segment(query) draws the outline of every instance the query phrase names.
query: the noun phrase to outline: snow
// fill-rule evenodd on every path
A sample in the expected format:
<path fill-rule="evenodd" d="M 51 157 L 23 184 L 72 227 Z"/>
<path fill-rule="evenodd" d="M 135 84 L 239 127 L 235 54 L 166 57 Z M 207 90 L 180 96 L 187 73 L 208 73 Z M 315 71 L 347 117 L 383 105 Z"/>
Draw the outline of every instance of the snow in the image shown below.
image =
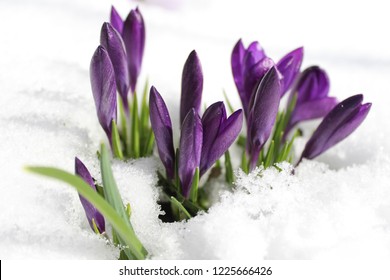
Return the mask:
<path fill-rule="evenodd" d="M 132 224 L 153 259 L 321 259 L 390 258 L 390 127 L 387 123 L 390 117 L 389 104 L 390 43 L 383 34 L 390 23 L 385 9 L 379 0 L 368 3 L 353 2 L 353 13 L 349 1 L 329 1 L 322 6 L 312 1 L 284 1 L 282 10 L 280 1 L 229 1 L 215 0 L 183 1 L 173 7 L 165 1 L 153 0 L 140 3 L 147 25 L 147 43 L 141 81 L 147 77 L 166 99 L 176 127 L 178 120 L 178 100 L 182 67 L 190 50 L 196 49 L 202 62 L 205 76 L 204 102 L 208 104 L 222 99 L 222 88 L 226 89 L 234 105 L 240 105 L 232 79 L 229 64 L 230 52 L 236 40 L 242 36 L 245 41 L 260 40 L 269 55 L 277 59 L 286 52 L 301 45 L 305 46 L 304 66 L 318 64 L 329 72 L 331 83 L 331 93 L 340 99 L 363 92 L 366 101 L 374 104 L 364 124 L 350 137 L 314 161 L 304 161 L 291 176 L 291 166 L 283 164 L 281 173 L 274 169 L 258 170 L 248 176 L 237 170 L 237 181 L 233 192 L 229 192 L 221 182 L 213 182 L 210 186 L 217 201 L 210 210 L 186 222 L 165 224 L 158 219 L 160 212 L 157 202 L 159 192 L 155 170 L 162 167 L 156 157 L 134 160 L 127 163 L 113 161 L 114 174 L 124 200 L 132 205 Z M 1 0 L 0 5 L 0 44 L 1 142 L 0 251 L 0 259 L 115 259 L 119 251 L 91 232 L 76 192 L 66 185 L 25 173 L 22 166 L 35 164 L 59 167 L 72 172 L 76 154 L 99 181 L 99 167 L 95 154 L 105 136 L 97 121 L 88 76 L 89 61 L 98 43 L 101 24 L 108 19 L 111 1 L 43 0 Z M 297 141 L 296 152 L 300 151 L 317 122 L 312 122 L 304 125 L 305 138 Z M 115 4 L 123 16 L 134 4 L 124 0 L 116 0 Z"/>

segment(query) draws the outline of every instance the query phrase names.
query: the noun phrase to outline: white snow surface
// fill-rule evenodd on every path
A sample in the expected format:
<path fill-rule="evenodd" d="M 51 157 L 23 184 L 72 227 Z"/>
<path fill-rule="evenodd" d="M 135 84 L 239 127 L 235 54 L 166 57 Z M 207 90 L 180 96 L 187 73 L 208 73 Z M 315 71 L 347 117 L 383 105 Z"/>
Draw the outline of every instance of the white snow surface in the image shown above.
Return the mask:
<path fill-rule="evenodd" d="M 390 82 L 390 46 L 386 28 L 390 23 L 383 1 L 327 1 L 322 4 L 314 1 L 227 1 L 219 0 L 153 1 L 133 2 L 118 0 L 113 2 L 123 16 L 138 3 L 147 24 L 147 42 L 140 86 L 147 76 L 166 100 L 177 128 L 181 72 L 186 57 L 192 49 L 196 49 L 201 59 L 205 77 L 203 100 L 208 104 L 222 99 L 222 88 L 226 89 L 237 109 L 240 105 L 230 70 L 230 52 L 240 36 L 247 43 L 259 39 L 268 54 L 276 60 L 285 53 L 299 46 L 305 46 L 304 66 L 318 64 L 328 71 L 331 81 L 331 93 L 341 100 L 353 94 L 364 93 L 365 101 L 373 103 L 372 110 L 363 125 L 349 138 L 313 161 L 305 161 L 291 174 L 291 165 L 281 164 L 283 171 L 258 169 L 248 175 L 237 170 L 237 181 L 232 192 L 225 189 L 221 183 L 215 182 L 209 187 L 214 188 L 215 204 L 210 210 L 186 222 L 164 224 L 157 218 L 161 211 L 156 202 L 159 195 L 156 172 L 161 166 L 157 157 L 134 160 L 126 163 L 113 161 L 114 174 L 124 200 L 131 204 L 133 213 L 131 220 L 137 233 L 153 259 L 319 259 L 390 258 Z M 97 120 L 89 82 L 89 61 L 99 41 L 100 26 L 108 19 L 111 1 L 75 0 L 1 0 L 0 5 L 0 105 L 1 180 L 0 187 L 0 259 L 115 259 L 119 251 L 91 232 L 76 192 L 67 185 L 26 173 L 22 166 L 31 165 L 57 166 L 73 173 L 74 157 L 78 156 L 99 181 L 100 176 L 96 153 L 100 142 L 107 140 Z M 296 152 L 300 153 L 307 138 L 317 122 L 305 124 L 305 137 L 297 142 Z"/>

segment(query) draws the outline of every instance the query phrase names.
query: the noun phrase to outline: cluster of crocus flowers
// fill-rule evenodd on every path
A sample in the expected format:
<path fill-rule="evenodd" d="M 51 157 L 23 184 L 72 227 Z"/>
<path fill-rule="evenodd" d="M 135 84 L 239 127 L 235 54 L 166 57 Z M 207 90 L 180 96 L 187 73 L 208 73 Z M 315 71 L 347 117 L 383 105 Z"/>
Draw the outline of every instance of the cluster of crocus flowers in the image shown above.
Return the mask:
<path fill-rule="evenodd" d="M 141 109 L 139 109 L 136 93 L 136 87 L 141 68 L 145 42 L 145 26 L 143 18 L 138 8 L 131 11 L 123 22 L 114 7 L 112 7 L 111 16 L 111 23 L 104 23 L 101 29 L 100 44 L 93 55 L 90 66 L 90 73 L 91 85 L 96 107 L 98 119 L 110 142 L 114 155 L 119 158 L 130 157 L 136 158 L 141 156 L 150 155 L 152 152 L 154 138 L 148 120 L 149 109 L 146 102 L 146 89 L 144 92 L 144 96 Z M 117 129 L 117 108 L 119 106 L 121 129 Z M 132 92 L 132 104 L 129 103 L 129 92 Z M 117 101 L 117 91 L 121 99 Z"/>
<path fill-rule="evenodd" d="M 321 118 L 324 119 L 308 142 L 300 158 L 312 159 L 344 139 L 358 127 L 368 114 L 371 104 L 369 103 L 362 105 L 362 95 L 354 96 L 338 104 L 336 99 L 328 96 L 329 92 L 329 80 L 325 71 L 317 66 L 310 67 L 300 72 L 303 56 L 303 48 L 296 49 L 286 55 L 276 63 L 266 55 L 258 42 L 251 43 L 246 49 L 240 39 L 233 49 L 231 60 L 232 73 L 243 105 L 247 123 L 246 150 L 243 154 L 242 169 L 250 171 L 260 164 L 267 167 L 274 163 L 286 160 L 292 162 L 291 148 L 297 132 L 289 142 L 287 135 L 299 122 Z M 280 100 L 289 90 L 290 92 L 286 110 L 279 111 Z M 268 152 L 264 149 L 268 141 Z M 249 156 L 249 161 L 245 159 Z"/>
<path fill-rule="evenodd" d="M 185 199 L 196 205 L 198 198 L 198 186 L 199 180 L 232 145 L 241 131 L 243 119 L 242 110 L 238 110 L 228 117 L 223 102 L 216 102 L 206 109 L 202 117 L 200 117 L 200 107 L 203 83 L 203 77 L 201 65 L 197 55 L 194 50 L 189 56 L 183 69 L 180 113 L 181 127 L 179 146 L 175 151 L 173 144 L 173 136 L 170 114 L 162 97 L 154 86 L 150 91 L 150 120 L 154 132 L 159 155 L 166 171 L 166 181 L 171 187 L 175 202 Z M 191 209 L 185 209 L 191 213 Z M 185 208 L 187 204 L 183 203 Z"/>
<path fill-rule="evenodd" d="M 364 120 L 370 111 L 371 103 L 363 103 L 363 94 L 352 96 L 339 103 L 335 98 L 329 96 L 329 79 L 327 73 L 318 66 L 311 66 L 301 72 L 304 48 L 298 48 L 288 53 L 275 63 L 265 52 L 258 42 L 253 42 L 246 48 L 240 39 L 234 47 L 231 57 L 231 65 L 234 79 L 243 107 L 228 116 L 223 102 L 214 103 L 201 112 L 203 85 L 202 67 L 197 53 L 192 51 L 185 62 L 182 74 L 180 112 L 180 137 L 178 147 L 174 147 L 173 130 L 170 113 L 161 95 L 153 85 L 149 91 L 146 83 L 140 109 L 138 104 L 136 88 L 141 69 L 145 43 L 145 26 L 143 18 L 138 8 L 131 10 L 124 21 L 120 16 L 113 6 L 109 23 L 104 23 L 101 29 L 100 44 L 94 52 L 90 66 L 90 81 L 99 122 L 108 137 L 113 155 L 119 159 L 152 155 L 155 142 L 162 163 L 165 169 L 165 175 L 158 173 L 163 192 L 169 199 L 173 221 L 189 218 L 208 208 L 207 194 L 199 188 L 200 179 L 225 155 L 226 181 L 230 184 L 233 180 L 233 170 L 230 158 L 229 149 L 241 132 L 244 116 L 246 120 L 246 133 L 242 162 L 243 170 L 249 172 L 259 165 L 267 167 L 282 161 L 292 162 L 292 146 L 299 129 L 289 138 L 290 133 L 303 121 L 324 118 L 306 144 L 297 164 L 303 159 L 312 159 L 318 156 L 350 135 Z M 136 235 L 130 221 L 131 209 L 129 204 L 125 207 L 116 184 L 110 164 L 108 151 L 103 143 L 99 155 L 102 181 L 102 186 L 96 184 L 86 166 L 76 156 L 75 161 L 75 175 L 53 168 L 40 167 L 30 168 L 31 171 L 67 182 L 77 189 L 88 222 L 93 231 L 111 240 L 106 231 L 106 222 L 112 226 L 112 242 L 121 249 L 120 259 L 145 259 L 148 253 Z M 281 100 L 289 91 L 286 108 L 280 109 Z"/>

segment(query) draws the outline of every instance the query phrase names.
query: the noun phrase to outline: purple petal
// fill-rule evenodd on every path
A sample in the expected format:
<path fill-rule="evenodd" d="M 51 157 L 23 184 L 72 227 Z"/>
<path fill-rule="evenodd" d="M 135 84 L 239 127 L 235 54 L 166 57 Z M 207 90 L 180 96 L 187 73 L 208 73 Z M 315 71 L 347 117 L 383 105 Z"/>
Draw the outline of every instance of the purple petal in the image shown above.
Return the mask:
<path fill-rule="evenodd" d="M 194 108 L 197 113 L 199 113 L 201 104 L 202 93 L 203 87 L 203 76 L 201 64 L 197 54 L 195 50 L 193 50 L 188 57 L 185 63 L 182 74 L 181 92 L 180 113 L 180 123 L 183 123 L 184 119 L 189 111 Z"/>
<path fill-rule="evenodd" d="M 330 137 L 327 142 L 324 148 L 324 150 L 326 150 L 335 145 L 347 137 L 356 130 L 365 119 L 367 116 L 371 108 L 372 104 L 371 103 L 367 103 L 362 105 L 353 112 L 350 117 L 341 124 L 334 132 Z"/>
<path fill-rule="evenodd" d="M 202 147 L 203 132 L 201 120 L 195 109 L 191 109 L 184 120 L 182 125 L 179 150 L 180 151 L 179 158 L 179 169 L 178 171 L 181 184 L 182 190 L 183 195 L 188 198 L 190 191 L 194 174 L 197 167 L 199 167 Z"/>
<path fill-rule="evenodd" d="M 94 230 L 93 224 L 92 220 L 94 220 L 97 227 L 100 233 L 106 232 L 105 231 L 105 221 L 103 216 L 102 215 L 90 202 L 80 195 L 79 196 L 82 205 L 84 209 L 89 223 L 91 228 Z M 75 160 L 75 173 L 81 177 L 87 184 L 91 186 L 91 187 L 96 193 L 96 188 L 94 184 L 94 182 L 88 170 L 82 162 L 76 157 Z"/>
<path fill-rule="evenodd" d="M 226 111 L 223 102 L 216 102 L 208 107 L 204 113 L 202 118 L 203 134 L 203 141 L 201 157 L 200 168 L 200 174 L 202 175 L 208 169 L 207 164 L 209 154 L 213 144 L 219 134 L 220 128 L 223 122 L 226 121 Z"/>
<path fill-rule="evenodd" d="M 328 76 L 325 71 L 317 66 L 313 66 L 304 70 L 299 77 L 297 83 L 291 93 L 290 100 L 292 96 L 296 91 L 298 95 L 297 100 L 297 104 L 298 104 L 312 100 L 319 99 L 328 96 L 329 90 L 329 80 Z"/>
<path fill-rule="evenodd" d="M 280 99 L 280 94 L 281 88 L 279 76 L 276 67 L 272 67 L 266 74 L 260 83 L 256 91 L 252 107 L 250 113 L 249 112 L 250 117 L 248 121 L 248 134 L 251 138 L 248 138 L 249 144 L 249 150 L 251 159 L 250 162 L 250 170 L 252 170 L 256 165 L 260 151 L 268 139 L 272 130 L 278 111 Z"/>
<path fill-rule="evenodd" d="M 303 47 L 301 47 L 291 52 L 286 55 L 277 63 L 277 67 L 278 71 L 282 74 L 283 78 L 282 79 L 282 96 L 287 92 L 295 80 L 300 70 L 303 58 Z"/>
<path fill-rule="evenodd" d="M 114 68 L 117 88 L 120 95 L 122 99 L 126 111 L 128 111 L 128 101 L 127 97 L 129 89 L 129 75 L 127 62 L 127 58 L 123 41 L 120 35 L 117 30 L 112 27 L 110 23 L 104 23 L 102 27 L 101 32 L 100 42 L 102 46 L 106 49 L 109 55 Z"/>
<path fill-rule="evenodd" d="M 114 69 L 107 51 L 100 45 L 96 50 L 92 58 L 90 66 L 90 77 L 92 90 L 99 121 L 111 142 L 111 124 L 112 120 L 116 121 L 117 111 L 116 88 Z"/>
<path fill-rule="evenodd" d="M 116 9 L 115 9 L 113 5 L 111 8 L 110 18 L 110 22 L 113 27 L 121 34 L 123 29 L 123 24 L 124 24 L 122 19 Z"/>
<path fill-rule="evenodd" d="M 330 111 L 320 124 L 313 134 L 309 141 L 308 141 L 302 154 L 302 158 L 306 158 L 311 159 L 319 155 L 342 140 L 355 130 L 359 126 L 366 116 L 370 108 L 371 104 L 361 105 L 363 99 L 363 95 L 357 95 L 350 97 L 340 103 Z"/>
<path fill-rule="evenodd" d="M 245 103 L 248 105 L 243 107 L 248 109 L 249 110 L 250 110 L 251 104 L 251 98 L 253 98 L 254 94 L 254 92 L 262 79 L 264 76 L 268 71 L 270 69 L 274 66 L 274 61 L 273 63 L 272 59 L 266 57 L 260 61 L 259 61 L 249 69 L 246 70 L 244 81 L 244 86 L 246 94 L 245 99 Z M 244 99 L 243 102 L 244 104 Z"/>
<path fill-rule="evenodd" d="M 141 69 L 145 43 L 145 26 L 143 18 L 138 8 L 131 11 L 125 21 L 123 27 L 122 36 L 126 49 L 127 56 L 128 60 L 129 73 L 130 77 L 130 87 L 133 93 L 134 93 L 136 86 L 138 77 L 140 73 Z"/>
<path fill-rule="evenodd" d="M 241 109 L 233 113 L 227 120 L 225 118 L 219 129 L 218 134 L 212 144 L 207 153 L 203 153 L 203 149 L 202 150 L 202 155 L 200 169 L 200 174 L 202 175 L 223 155 L 229 148 L 234 142 L 241 131 L 242 127 L 243 119 L 243 114 Z M 211 127 L 204 127 L 204 134 L 209 129 L 214 129 Z M 203 143 L 203 148 L 206 146 Z"/>
<path fill-rule="evenodd" d="M 246 51 L 246 55 L 250 55 L 250 59 L 252 63 L 251 65 L 247 63 L 249 62 L 246 57 L 246 59 L 244 59 L 244 61 L 246 60 L 246 66 L 247 64 L 249 68 L 250 67 L 257 63 L 259 61 L 267 57 L 266 56 L 266 55 L 263 48 L 260 46 L 259 42 L 255 41 L 248 46 L 248 47 Z"/>
<path fill-rule="evenodd" d="M 299 104 L 296 106 L 292 114 L 288 126 L 294 127 L 298 122 L 309 120 L 325 117 L 337 104 L 337 99 L 332 97 L 326 97 L 324 98 L 310 101 Z"/>
<path fill-rule="evenodd" d="M 231 64 L 233 76 L 236 86 L 242 100 L 242 95 L 244 95 L 244 90 L 243 69 L 243 60 L 245 52 L 245 49 L 241 39 L 236 43 L 236 44 L 234 48 L 233 49 L 231 57 Z"/>
<path fill-rule="evenodd" d="M 150 92 L 149 102 L 150 110 L 150 116 L 151 126 L 154 133 L 159 154 L 161 160 L 166 169 L 167 174 L 168 178 L 173 179 L 174 175 L 174 161 L 175 157 L 173 144 L 172 127 L 171 121 L 168 110 L 164 101 L 161 96 L 156 89 L 152 85 Z"/>

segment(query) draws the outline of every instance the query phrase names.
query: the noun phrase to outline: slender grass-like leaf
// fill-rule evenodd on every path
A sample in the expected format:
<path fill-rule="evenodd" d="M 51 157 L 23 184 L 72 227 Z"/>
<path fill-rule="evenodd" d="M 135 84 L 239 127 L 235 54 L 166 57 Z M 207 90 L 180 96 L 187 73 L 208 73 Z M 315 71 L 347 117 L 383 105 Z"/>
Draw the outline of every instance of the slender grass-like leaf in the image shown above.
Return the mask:
<path fill-rule="evenodd" d="M 188 219 L 192 218 L 192 217 L 188 211 L 186 209 L 175 197 L 171 196 L 170 198 L 172 203 L 179 208 L 180 211 L 185 214 Z"/>
<path fill-rule="evenodd" d="M 242 155 L 241 162 L 241 167 L 243 171 L 247 174 L 248 174 L 249 170 L 249 163 L 247 159 L 246 153 L 244 150 Z"/>
<path fill-rule="evenodd" d="M 131 120 L 131 145 L 132 149 L 131 150 L 133 159 L 134 158 L 139 158 L 140 156 L 140 138 L 139 121 L 140 123 L 138 112 L 138 104 L 137 95 L 135 91 L 132 105 Z"/>
<path fill-rule="evenodd" d="M 193 177 L 192 184 L 190 191 L 190 200 L 191 202 L 196 203 L 198 198 L 198 194 L 199 180 L 200 175 L 199 174 L 199 168 L 196 168 L 195 172 Z"/>
<path fill-rule="evenodd" d="M 114 178 L 113 175 L 109 159 L 109 154 L 103 143 L 101 146 L 101 161 L 100 159 L 101 167 L 101 171 L 102 177 L 105 196 L 106 199 L 109 203 L 116 211 L 122 218 L 129 228 L 131 228 L 132 234 L 133 243 L 131 244 L 134 248 L 134 250 L 130 250 L 132 254 L 135 249 L 139 254 L 142 254 L 144 258 L 147 253 L 145 249 L 134 233 L 132 226 L 128 218 L 128 216 L 124 207 L 123 201 L 121 197 Z M 121 245 L 129 246 L 130 245 L 125 243 Z M 120 241 L 124 241 L 120 235 Z M 127 252 L 126 248 L 125 250 L 126 254 Z"/>
<path fill-rule="evenodd" d="M 234 180 L 233 168 L 232 166 L 230 154 L 229 150 L 228 149 L 225 153 L 225 178 L 227 183 L 232 184 Z"/>
<path fill-rule="evenodd" d="M 152 129 L 149 129 L 149 133 L 144 146 L 143 153 L 144 156 L 149 155 L 151 155 L 153 151 L 154 143 L 155 137 L 154 139 L 154 134 Z"/>
<path fill-rule="evenodd" d="M 224 88 L 223 90 L 223 94 L 228 107 L 231 115 L 232 114 L 233 114 L 235 110 L 234 109 L 229 99 L 225 90 Z"/>
<path fill-rule="evenodd" d="M 122 148 L 120 140 L 120 138 L 117 126 L 115 122 L 116 121 L 112 121 L 112 144 L 114 156 L 122 160 L 123 158 Z"/>
<path fill-rule="evenodd" d="M 27 167 L 26 170 L 31 172 L 67 183 L 75 188 L 78 192 L 81 195 L 97 208 L 110 223 L 117 233 L 124 241 L 136 259 L 144 259 L 146 255 L 146 251 L 141 251 L 139 245 L 140 243 L 133 230 L 108 202 L 106 201 L 87 184 L 80 177 L 59 169 L 50 167 Z"/>
<path fill-rule="evenodd" d="M 272 140 L 270 145 L 266 156 L 265 155 L 264 164 L 264 168 L 266 168 L 272 165 L 273 161 L 272 163 L 274 156 L 274 150 L 275 150 L 274 148 L 275 142 Z"/>
<path fill-rule="evenodd" d="M 124 153 L 128 158 L 130 155 L 130 137 L 128 127 L 128 116 L 125 111 L 124 108 L 122 100 L 119 97 L 119 111 L 121 123 L 121 137 L 124 144 Z"/>

